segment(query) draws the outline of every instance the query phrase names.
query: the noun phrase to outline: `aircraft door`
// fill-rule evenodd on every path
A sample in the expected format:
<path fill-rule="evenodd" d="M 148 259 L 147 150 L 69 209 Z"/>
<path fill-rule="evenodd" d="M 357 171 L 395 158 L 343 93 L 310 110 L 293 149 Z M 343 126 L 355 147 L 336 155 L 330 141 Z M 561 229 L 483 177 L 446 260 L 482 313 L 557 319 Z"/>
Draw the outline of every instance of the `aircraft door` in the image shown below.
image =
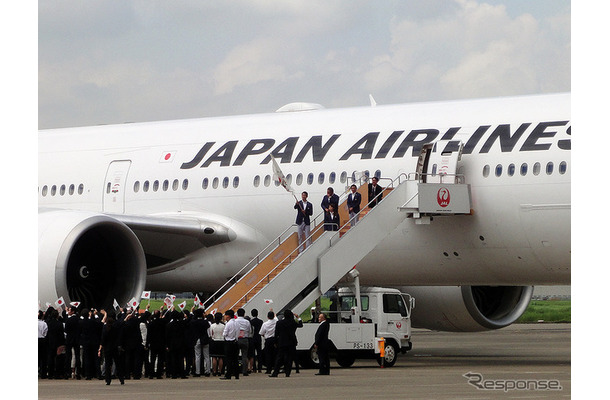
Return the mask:
<path fill-rule="evenodd" d="M 458 162 L 461 158 L 463 146 L 462 141 L 451 141 L 447 142 L 437 142 L 434 146 L 434 150 L 427 152 L 426 156 L 429 157 L 427 161 L 423 167 L 426 172 L 426 183 L 458 183 L 456 176 L 458 168 Z M 439 149 L 442 145 L 444 149 Z"/>
<path fill-rule="evenodd" d="M 128 172 L 131 164 L 131 160 L 118 160 L 110 163 L 106 174 L 103 198 L 103 211 L 109 213 L 117 213 L 121 214 L 125 212 L 125 188 Z"/>

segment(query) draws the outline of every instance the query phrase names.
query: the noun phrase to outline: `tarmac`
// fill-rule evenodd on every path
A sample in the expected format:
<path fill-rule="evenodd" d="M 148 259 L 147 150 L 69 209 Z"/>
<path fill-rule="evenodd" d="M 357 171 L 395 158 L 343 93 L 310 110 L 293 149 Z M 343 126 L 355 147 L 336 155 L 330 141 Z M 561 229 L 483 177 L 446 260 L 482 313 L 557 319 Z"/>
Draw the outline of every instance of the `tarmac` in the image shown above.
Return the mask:
<path fill-rule="evenodd" d="M 276 399 L 337 399 L 346 400 L 369 399 L 485 399 L 492 398 L 515 399 L 558 399 L 571 397 L 571 324 L 516 324 L 500 330 L 472 333 L 455 333 L 413 330 L 413 350 L 400 356 L 394 367 L 381 369 L 375 360 L 359 360 L 350 368 L 341 368 L 331 359 L 331 376 L 315 376 L 316 370 L 301 369 L 299 374 L 294 373 L 289 377 L 271 378 L 264 374 L 251 374 L 238 380 L 223 381 L 215 377 L 191 377 L 187 380 L 157 379 L 127 380 L 124 386 L 115 379 L 109 387 L 101 380 L 38 380 L 38 399 L 166 400 L 170 399 L 183 400 L 212 398 L 225 399 L 271 400 Z"/>

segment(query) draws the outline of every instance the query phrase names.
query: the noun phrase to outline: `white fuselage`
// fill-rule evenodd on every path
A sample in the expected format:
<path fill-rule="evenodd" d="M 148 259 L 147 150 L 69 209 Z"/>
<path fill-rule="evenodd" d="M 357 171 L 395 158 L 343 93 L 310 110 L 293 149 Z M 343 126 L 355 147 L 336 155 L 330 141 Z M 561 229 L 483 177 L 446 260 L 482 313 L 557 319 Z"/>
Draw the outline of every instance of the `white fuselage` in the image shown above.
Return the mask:
<path fill-rule="evenodd" d="M 341 178 L 356 171 L 380 172 L 381 177 L 392 179 L 402 173 L 414 173 L 419 149 L 424 142 L 439 141 L 440 150 L 452 140 L 465 143 L 458 171 L 471 186 L 473 215 L 437 217 L 428 225 L 416 225 L 413 219 L 407 219 L 358 265 L 364 285 L 515 285 L 570 284 L 570 94 L 312 111 L 40 131 L 39 138 L 39 206 L 132 215 L 189 214 L 211 216 L 249 226 L 256 234 L 250 238 L 253 245 L 242 258 L 246 261 L 295 220 L 294 197 L 272 181 L 272 164 L 267 159 L 272 152 L 300 198 L 300 191 L 307 191 L 316 215 L 321 211 L 320 202 L 329 185 L 341 194 L 349 183 Z M 194 291 L 202 263 L 195 253 L 178 268 L 148 276 L 147 287 L 162 288 L 164 284 Z M 227 266 L 227 277 L 241 268 L 244 264 Z"/>

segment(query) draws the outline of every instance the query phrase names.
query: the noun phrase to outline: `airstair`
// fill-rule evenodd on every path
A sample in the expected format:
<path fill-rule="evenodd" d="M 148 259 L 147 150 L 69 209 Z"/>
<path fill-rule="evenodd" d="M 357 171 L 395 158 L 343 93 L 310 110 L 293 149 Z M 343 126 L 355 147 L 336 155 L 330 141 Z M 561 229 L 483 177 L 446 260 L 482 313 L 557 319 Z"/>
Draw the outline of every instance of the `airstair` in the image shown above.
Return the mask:
<path fill-rule="evenodd" d="M 306 310 L 313 302 L 337 283 L 407 218 L 414 218 L 417 224 L 429 224 L 432 216 L 444 216 L 471 213 L 470 186 L 464 183 L 463 177 L 449 172 L 456 168 L 439 171 L 424 172 L 427 162 L 418 163 L 418 171 L 411 174 L 402 174 L 388 183 L 382 194 L 382 200 L 374 207 L 364 206 L 359 214 L 359 220 L 352 228 L 347 209 L 347 192 L 340 197 L 339 214 L 342 225 L 338 231 L 324 231 L 323 212 L 312 220 L 311 244 L 303 250 L 299 248 L 296 225 L 292 225 L 274 240 L 209 299 L 205 302 L 206 312 L 223 311 L 237 308 L 265 310 L 271 308 L 278 312 L 288 308 L 298 314 Z M 358 190 L 362 194 L 363 204 L 368 198 L 368 186 L 365 182 Z M 431 159 L 432 147 L 422 149 L 424 161 Z"/>

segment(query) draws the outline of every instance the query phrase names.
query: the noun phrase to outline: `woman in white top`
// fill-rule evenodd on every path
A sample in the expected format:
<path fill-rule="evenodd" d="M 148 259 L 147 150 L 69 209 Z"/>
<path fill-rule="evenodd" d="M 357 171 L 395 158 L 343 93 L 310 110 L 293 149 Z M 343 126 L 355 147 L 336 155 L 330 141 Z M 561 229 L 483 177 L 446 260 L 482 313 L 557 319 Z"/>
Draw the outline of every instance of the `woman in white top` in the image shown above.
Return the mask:
<path fill-rule="evenodd" d="M 222 372 L 223 367 L 224 345 L 224 340 L 223 333 L 225 325 L 222 321 L 222 313 L 216 313 L 214 317 L 215 317 L 215 322 L 211 325 L 210 332 L 211 330 L 210 340 L 210 356 L 212 359 L 212 376 L 220 376 Z"/>

